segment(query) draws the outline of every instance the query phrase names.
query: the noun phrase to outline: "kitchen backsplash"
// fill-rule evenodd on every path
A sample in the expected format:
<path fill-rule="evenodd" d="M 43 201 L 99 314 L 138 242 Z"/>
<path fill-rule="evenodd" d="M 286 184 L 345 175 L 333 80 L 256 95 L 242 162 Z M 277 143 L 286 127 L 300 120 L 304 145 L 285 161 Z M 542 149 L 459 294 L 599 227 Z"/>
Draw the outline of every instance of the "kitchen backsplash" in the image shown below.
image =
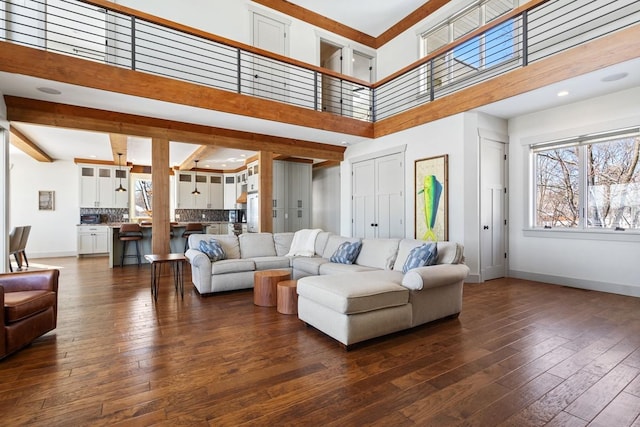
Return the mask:
<path fill-rule="evenodd" d="M 176 221 L 181 222 L 213 222 L 220 221 L 224 222 L 229 220 L 229 210 L 196 209 L 175 209 Z M 115 223 L 128 221 L 128 219 L 124 219 L 124 215 L 128 215 L 128 209 L 120 208 L 80 208 L 80 215 L 87 214 L 100 214 L 102 223 Z"/>

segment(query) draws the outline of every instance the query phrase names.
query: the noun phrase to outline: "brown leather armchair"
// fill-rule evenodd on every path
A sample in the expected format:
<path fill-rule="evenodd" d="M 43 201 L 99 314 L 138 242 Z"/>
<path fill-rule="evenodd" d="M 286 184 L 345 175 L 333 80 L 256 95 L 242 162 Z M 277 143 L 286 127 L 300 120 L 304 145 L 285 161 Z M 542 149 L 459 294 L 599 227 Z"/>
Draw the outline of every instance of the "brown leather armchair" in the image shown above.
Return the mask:
<path fill-rule="evenodd" d="M 34 340 L 44 334 L 56 328 L 57 322 L 57 298 L 59 270 L 43 270 L 18 273 L 0 274 L 0 300 L 4 309 L 0 312 L 0 359 L 28 345 Z"/>

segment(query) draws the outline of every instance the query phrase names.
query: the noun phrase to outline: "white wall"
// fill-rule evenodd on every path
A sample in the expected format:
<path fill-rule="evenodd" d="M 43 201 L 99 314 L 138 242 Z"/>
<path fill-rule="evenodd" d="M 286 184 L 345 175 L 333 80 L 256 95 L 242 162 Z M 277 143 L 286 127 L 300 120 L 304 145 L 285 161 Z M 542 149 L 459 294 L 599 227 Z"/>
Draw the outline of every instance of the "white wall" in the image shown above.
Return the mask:
<path fill-rule="evenodd" d="M 471 281 L 475 281 L 479 276 L 479 246 L 478 242 L 479 228 L 478 176 L 479 172 L 478 157 L 478 133 L 480 128 L 506 134 L 506 121 L 477 113 L 463 113 L 409 129 L 371 141 L 363 142 L 349 147 L 345 153 L 345 160 L 341 166 L 341 190 L 342 196 L 341 235 L 351 235 L 351 165 L 354 159 L 400 146 L 406 144 L 405 159 L 405 237 L 414 238 L 415 228 L 415 160 L 447 154 L 448 158 L 449 183 L 448 192 L 448 218 L 449 240 L 465 244 L 466 261 L 471 270 Z"/>
<path fill-rule="evenodd" d="M 640 87 L 601 97 L 519 117 L 509 120 L 510 146 L 510 170 L 509 179 L 511 188 L 509 204 L 510 214 L 510 276 L 630 295 L 640 296 L 640 271 L 637 264 L 640 259 L 640 235 L 627 237 L 625 241 L 612 240 L 619 236 L 605 236 L 605 240 L 595 240 L 599 235 L 584 233 L 559 238 L 557 231 L 528 231 L 529 182 L 528 168 L 528 144 L 556 139 L 565 136 L 608 130 L 631 125 L 640 126 L 640 110 L 639 105 Z"/>
<path fill-rule="evenodd" d="M 340 168 L 336 166 L 337 167 L 321 168 L 313 171 L 312 180 L 312 215 L 311 224 L 312 228 L 318 228 L 338 234 L 340 234 L 340 192 L 336 190 L 340 188 Z"/>
<path fill-rule="evenodd" d="M 71 161 L 57 161 L 50 163 L 40 163 L 21 153 L 12 153 L 9 160 L 10 164 L 10 227 L 25 225 L 32 226 L 26 249 L 28 259 L 57 256 L 74 256 L 77 252 L 77 235 L 76 226 L 79 220 L 79 209 L 78 205 L 79 195 L 79 185 L 77 165 Z M 38 211 L 38 190 L 49 191 L 55 191 L 55 211 Z"/>

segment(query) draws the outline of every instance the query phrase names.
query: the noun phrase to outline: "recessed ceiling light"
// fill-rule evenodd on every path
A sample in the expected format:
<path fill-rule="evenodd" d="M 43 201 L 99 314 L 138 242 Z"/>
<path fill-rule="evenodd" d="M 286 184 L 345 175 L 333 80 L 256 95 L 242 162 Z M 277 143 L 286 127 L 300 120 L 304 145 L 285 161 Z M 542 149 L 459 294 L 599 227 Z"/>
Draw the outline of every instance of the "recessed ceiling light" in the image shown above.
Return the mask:
<path fill-rule="evenodd" d="M 221 166 L 224 167 L 228 166 L 227 165 L 223 163 Z"/>
<path fill-rule="evenodd" d="M 59 90 L 47 87 L 40 87 L 36 89 L 44 93 L 55 95 L 59 95 L 62 93 Z"/>
<path fill-rule="evenodd" d="M 557 95 L 559 97 L 563 97 L 569 95 L 569 92 L 565 90 L 558 92 Z"/>
<path fill-rule="evenodd" d="M 88 157 L 92 158 L 96 158 L 98 156 L 94 155 L 91 155 Z"/>
<path fill-rule="evenodd" d="M 601 79 L 601 81 L 606 82 L 610 82 L 620 80 L 626 78 L 628 75 L 628 73 L 624 72 L 620 72 L 622 73 L 618 73 L 607 76 Z"/>

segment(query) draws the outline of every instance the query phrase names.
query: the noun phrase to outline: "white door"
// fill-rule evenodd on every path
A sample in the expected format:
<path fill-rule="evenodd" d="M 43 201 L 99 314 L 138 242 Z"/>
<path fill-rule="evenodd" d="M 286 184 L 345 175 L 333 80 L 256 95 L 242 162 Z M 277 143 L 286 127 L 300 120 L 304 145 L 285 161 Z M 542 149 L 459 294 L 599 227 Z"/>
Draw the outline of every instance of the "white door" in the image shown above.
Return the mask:
<path fill-rule="evenodd" d="M 371 117 L 371 91 L 367 88 L 355 85 L 350 85 L 350 100 L 351 116 L 361 120 L 369 120 Z M 367 55 L 354 51 L 353 54 L 353 76 L 358 79 L 368 82 L 373 82 L 373 58 Z"/>
<path fill-rule="evenodd" d="M 353 218 L 353 236 L 363 238 L 375 238 L 375 164 L 373 160 L 360 162 L 354 163 L 352 170 L 352 182 L 353 190 L 352 194 L 353 202 L 352 212 Z"/>
<path fill-rule="evenodd" d="M 333 77 L 322 75 L 322 111 L 338 114 L 342 114 L 343 90 L 341 81 Z M 343 73 L 342 63 L 343 57 L 343 48 L 323 42 L 321 46 L 322 52 L 321 66 L 330 70 Z"/>
<path fill-rule="evenodd" d="M 505 187 L 505 144 L 481 137 L 480 148 L 480 190 L 481 194 L 480 205 L 480 271 L 482 281 L 505 277 L 506 261 L 505 238 L 506 234 Z"/>
<path fill-rule="evenodd" d="M 63 53 L 101 62 L 105 62 L 106 56 L 106 10 L 98 7 L 86 4 L 61 0 L 47 0 L 47 30 L 46 39 L 47 49 L 60 53 Z M 77 20 L 77 16 L 82 16 L 81 20 Z"/>
<path fill-rule="evenodd" d="M 273 100 L 281 101 L 285 101 L 287 97 L 286 70 L 282 64 L 272 60 L 257 56 L 253 60 L 254 68 L 254 96 L 262 97 Z M 287 24 L 254 12 L 253 17 L 253 45 L 258 48 L 282 55 L 286 56 L 288 52 L 286 35 L 287 29 Z"/>
<path fill-rule="evenodd" d="M 377 238 L 403 238 L 405 234 L 404 231 L 404 201 L 403 197 L 404 179 L 403 158 L 402 154 L 396 154 L 377 159 L 375 162 L 376 169 L 375 173 L 376 185 L 376 217 L 375 226 Z"/>

